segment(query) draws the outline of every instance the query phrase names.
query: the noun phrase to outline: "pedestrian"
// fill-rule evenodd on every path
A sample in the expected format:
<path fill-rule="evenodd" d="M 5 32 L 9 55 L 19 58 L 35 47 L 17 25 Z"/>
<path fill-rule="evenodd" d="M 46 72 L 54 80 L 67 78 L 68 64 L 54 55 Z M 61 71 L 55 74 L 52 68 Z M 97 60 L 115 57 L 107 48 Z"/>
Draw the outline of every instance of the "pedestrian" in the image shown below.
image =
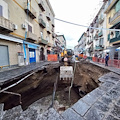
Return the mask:
<path fill-rule="evenodd" d="M 108 62 L 109 58 L 108 52 L 105 56 L 105 66 L 108 66 Z"/>

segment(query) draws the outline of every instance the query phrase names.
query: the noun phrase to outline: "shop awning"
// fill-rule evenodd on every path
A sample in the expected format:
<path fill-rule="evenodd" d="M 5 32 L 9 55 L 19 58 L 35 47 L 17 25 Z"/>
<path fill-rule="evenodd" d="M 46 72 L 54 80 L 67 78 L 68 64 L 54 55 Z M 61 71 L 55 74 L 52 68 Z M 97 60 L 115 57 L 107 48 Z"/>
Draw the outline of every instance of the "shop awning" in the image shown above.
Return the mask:
<path fill-rule="evenodd" d="M 24 41 L 24 43 L 28 45 L 28 48 L 36 49 L 41 45 L 39 45 L 32 43 Z"/>

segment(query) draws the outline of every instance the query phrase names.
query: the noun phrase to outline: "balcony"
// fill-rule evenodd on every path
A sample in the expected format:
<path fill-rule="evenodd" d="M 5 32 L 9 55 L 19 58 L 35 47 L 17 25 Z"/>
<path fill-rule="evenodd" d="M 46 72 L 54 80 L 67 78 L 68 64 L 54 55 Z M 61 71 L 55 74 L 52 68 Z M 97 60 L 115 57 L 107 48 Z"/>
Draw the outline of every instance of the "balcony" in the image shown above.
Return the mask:
<path fill-rule="evenodd" d="M 40 38 L 39 43 L 40 44 L 47 45 L 48 43 L 48 41 L 42 38 Z"/>
<path fill-rule="evenodd" d="M 34 34 L 29 31 L 27 33 L 27 37 L 26 38 L 35 42 L 36 41 L 38 40 L 37 35 Z"/>
<path fill-rule="evenodd" d="M 38 4 L 42 11 L 45 11 L 45 6 L 43 0 L 38 0 Z"/>
<path fill-rule="evenodd" d="M 95 40 L 98 40 L 98 34 L 96 33 L 94 37 Z"/>
<path fill-rule="evenodd" d="M 48 42 L 47 46 L 49 47 L 53 47 L 53 44 L 49 42 Z"/>
<path fill-rule="evenodd" d="M 42 18 L 39 18 L 39 24 L 42 28 L 46 28 L 46 24 Z"/>
<path fill-rule="evenodd" d="M 95 30 L 91 28 L 90 31 L 90 33 L 93 33 L 94 31 Z"/>
<path fill-rule="evenodd" d="M 0 17 L 0 32 L 13 32 L 13 23 L 9 20 L 3 17 Z"/>
<path fill-rule="evenodd" d="M 47 12 L 46 14 L 46 18 L 50 21 L 51 20 L 50 13 Z"/>
<path fill-rule="evenodd" d="M 94 26 L 96 28 L 98 28 L 98 22 L 96 22 Z"/>
<path fill-rule="evenodd" d="M 120 42 L 120 32 L 116 31 L 115 33 L 115 37 L 109 40 L 110 42 L 111 43 L 115 43 L 113 42 L 117 43 Z"/>
<path fill-rule="evenodd" d="M 26 13 L 27 14 L 33 19 L 37 18 L 36 17 L 36 13 L 34 9 L 30 6 L 27 7 L 27 3 L 25 3 L 25 8 L 24 9 Z"/>
<path fill-rule="evenodd" d="M 54 17 L 52 20 L 52 26 L 55 27 L 54 21 Z"/>
<path fill-rule="evenodd" d="M 50 34 L 51 34 L 51 32 L 50 27 L 47 27 L 47 33 Z"/>
<path fill-rule="evenodd" d="M 105 8 L 105 13 L 108 13 L 118 0 L 109 0 L 106 5 Z"/>
<path fill-rule="evenodd" d="M 102 31 L 98 33 L 98 37 L 99 37 L 103 36 L 103 32 Z"/>
<path fill-rule="evenodd" d="M 108 41 L 110 41 L 110 34 L 108 34 Z"/>
<path fill-rule="evenodd" d="M 104 48 L 104 46 L 102 45 L 96 45 L 95 48 L 95 50 L 103 50 Z"/>
<path fill-rule="evenodd" d="M 87 41 L 87 43 L 88 45 L 92 43 L 93 43 L 93 39 L 91 39 Z"/>
<path fill-rule="evenodd" d="M 56 37 L 55 33 L 52 33 L 52 37 L 55 38 Z"/>
<path fill-rule="evenodd" d="M 120 9 L 119 11 L 114 14 L 114 15 L 110 20 L 110 24 L 115 24 L 120 21 Z"/>
<path fill-rule="evenodd" d="M 102 24 L 104 20 L 104 18 L 99 18 L 99 24 Z"/>

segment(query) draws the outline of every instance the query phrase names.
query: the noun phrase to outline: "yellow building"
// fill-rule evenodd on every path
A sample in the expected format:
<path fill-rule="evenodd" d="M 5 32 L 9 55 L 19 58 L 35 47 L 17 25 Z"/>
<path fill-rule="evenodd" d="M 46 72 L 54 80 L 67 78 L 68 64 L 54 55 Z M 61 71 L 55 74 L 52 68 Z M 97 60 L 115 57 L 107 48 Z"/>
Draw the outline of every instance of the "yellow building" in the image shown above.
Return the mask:
<path fill-rule="evenodd" d="M 38 61 L 43 60 L 47 59 L 47 52 L 50 54 L 54 43 L 54 19 L 55 15 L 53 10 L 50 4 L 49 0 L 0 0 L 0 66 L 14 66 L 18 65 L 20 61 L 19 59 L 18 59 L 20 55 L 22 63 L 25 59 L 25 64 L 28 64 L 34 62 L 40 62 Z"/>
<path fill-rule="evenodd" d="M 107 28 L 114 29 L 120 29 L 120 0 L 105 0 L 106 4 L 106 8 L 105 13 L 107 17 Z M 107 44 L 108 47 L 106 51 L 109 52 L 111 60 L 112 59 L 119 59 L 120 57 L 120 49 L 119 51 L 120 43 L 120 32 L 118 31 L 114 31 L 115 30 L 111 31 L 107 31 L 107 41 L 108 39 Z"/>

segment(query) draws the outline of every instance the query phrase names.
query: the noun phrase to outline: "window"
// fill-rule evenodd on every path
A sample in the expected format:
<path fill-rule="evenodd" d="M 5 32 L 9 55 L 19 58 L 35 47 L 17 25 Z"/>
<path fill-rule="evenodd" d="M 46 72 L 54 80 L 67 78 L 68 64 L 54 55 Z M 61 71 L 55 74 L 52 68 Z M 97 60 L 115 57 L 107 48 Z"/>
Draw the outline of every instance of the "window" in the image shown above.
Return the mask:
<path fill-rule="evenodd" d="M 3 8 L 0 4 L 0 16 L 3 16 Z"/>
<path fill-rule="evenodd" d="M 32 28 L 29 24 L 28 26 L 28 32 L 29 30 L 32 34 Z"/>
<path fill-rule="evenodd" d="M 43 38 L 43 32 L 41 32 L 41 38 Z"/>
<path fill-rule="evenodd" d="M 108 23 L 110 23 L 110 16 L 108 19 Z"/>

